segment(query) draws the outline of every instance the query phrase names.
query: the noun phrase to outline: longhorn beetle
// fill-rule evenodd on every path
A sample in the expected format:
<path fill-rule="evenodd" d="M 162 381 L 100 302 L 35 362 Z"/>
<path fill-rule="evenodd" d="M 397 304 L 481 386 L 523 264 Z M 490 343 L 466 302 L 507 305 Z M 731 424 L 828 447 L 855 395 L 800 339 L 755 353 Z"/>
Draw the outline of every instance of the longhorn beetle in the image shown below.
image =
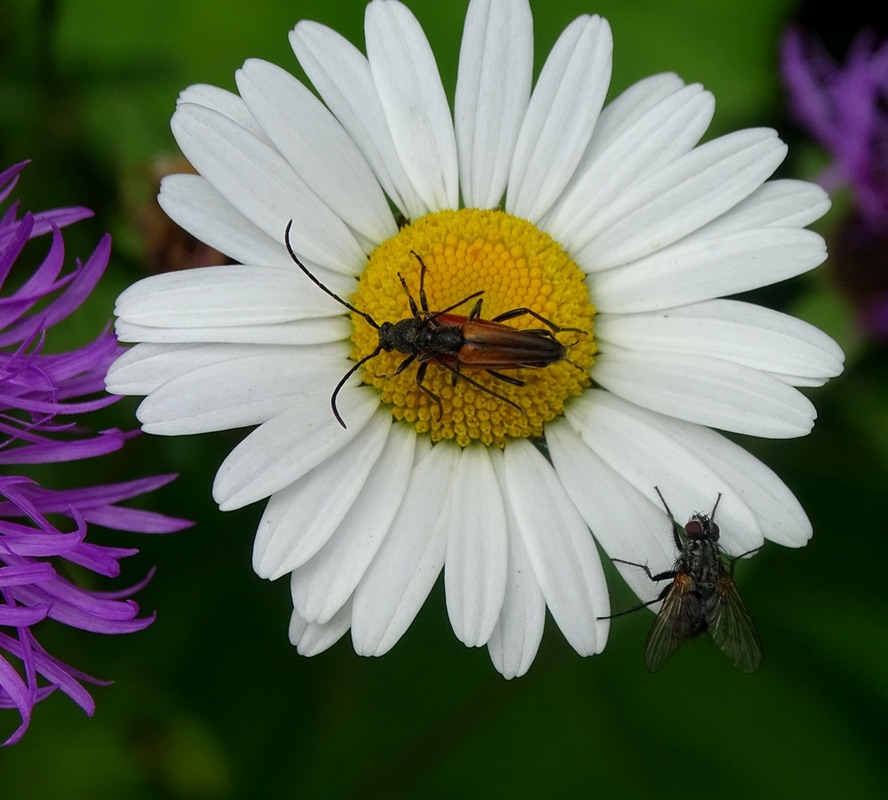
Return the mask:
<path fill-rule="evenodd" d="M 291 219 L 285 230 L 285 244 L 292 259 L 315 285 L 350 311 L 359 315 L 378 331 L 378 343 L 375 349 L 352 366 L 334 388 L 331 398 L 332 413 L 343 428 L 347 427 L 336 406 L 337 395 L 346 382 L 360 367 L 384 352 L 398 351 L 406 356 L 393 374 L 399 374 L 415 361 L 419 362 L 415 384 L 442 409 L 441 398 L 423 385 L 429 363 L 439 364 L 453 374 L 453 382 L 460 378 L 481 391 L 498 399 L 524 413 L 519 404 L 465 375 L 460 368 L 466 366 L 483 369 L 496 378 L 515 386 L 524 386 L 526 382 L 518 378 L 500 373 L 499 369 L 541 368 L 564 360 L 583 371 L 581 367 L 567 359 L 567 349 L 553 334 L 563 332 L 586 333 L 578 328 L 560 327 L 531 309 L 523 307 L 507 311 L 489 320 L 480 319 L 483 291 L 478 291 L 439 311 L 433 312 L 429 309 L 424 283 L 427 269 L 422 257 L 411 251 L 420 265 L 419 306 L 414 299 L 402 275 L 397 275 L 407 295 L 412 317 L 398 322 L 378 322 L 368 313 L 360 310 L 334 293 L 309 271 L 295 253 L 290 242 Z M 501 323 L 527 314 L 548 327 L 544 329 L 515 329 Z M 448 313 L 476 297 L 476 302 L 467 317 Z"/>

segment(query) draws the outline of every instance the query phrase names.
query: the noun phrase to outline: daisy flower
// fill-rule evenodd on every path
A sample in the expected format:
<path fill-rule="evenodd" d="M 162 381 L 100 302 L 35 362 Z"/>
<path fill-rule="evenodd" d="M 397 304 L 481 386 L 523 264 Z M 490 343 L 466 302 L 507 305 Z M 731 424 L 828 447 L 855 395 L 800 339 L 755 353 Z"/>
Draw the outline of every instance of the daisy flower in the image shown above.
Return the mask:
<path fill-rule="evenodd" d="M 327 26 L 303 21 L 289 34 L 293 50 L 318 96 L 283 69 L 251 59 L 236 74 L 238 95 L 210 86 L 191 86 L 181 94 L 171 126 L 183 153 L 200 174 L 168 177 L 158 201 L 179 225 L 240 264 L 148 277 L 120 295 L 117 335 L 138 344 L 113 365 L 107 380 L 113 392 L 147 395 L 137 413 L 145 431 L 169 436 L 256 425 L 218 469 L 213 495 L 224 511 L 270 497 L 256 537 L 253 568 L 269 580 L 289 574 L 294 606 L 289 635 L 301 654 L 321 653 L 349 630 L 357 653 L 380 656 L 405 633 L 441 573 L 453 632 L 468 646 L 487 646 L 495 667 L 508 678 L 525 673 L 538 650 L 547 609 L 571 646 L 583 656 L 602 651 L 608 634 L 609 595 L 592 532 L 607 554 L 665 570 L 675 558 L 655 486 L 660 486 L 678 517 L 690 508 L 711 508 L 718 491 L 725 547 L 739 554 L 769 539 L 792 547 L 804 544 L 812 530 L 798 502 L 775 474 L 713 428 L 770 437 L 802 436 L 810 430 L 816 412 L 795 386 L 818 385 L 841 370 L 841 352 L 828 337 L 800 321 L 750 304 L 717 298 L 796 276 L 825 260 L 824 241 L 804 227 L 829 208 L 821 188 L 796 181 L 767 181 L 787 151 L 772 130 L 747 130 L 698 145 L 714 112 L 711 95 L 669 73 L 635 84 L 606 107 L 613 42 L 608 24 L 598 16 L 582 16 L 563 30 L 534 85 L 532 19 L 528 3 L 472 0 L 463 32 L 453 116 L 424 31 L 406 6 L 393 0 L 374 0 L 365 9 L 366 56 Z M 352 376 L 335 399 L 342 426 L 331 411 L 331 394 L 341 376 L 380 345 L 380 331 L 314 285 L 288 255 L 283 233 L 292 219 L 288 241 L 302 265 L 331 291 L 379 324 L 412 317 L 408 294 L 418 302 L 422 258 L 428 309 L 436 312 L 479 292 L 485 321 L 524 307 L 568 331 L 554 334 L 566 357 L 544 368 L 509 370 L 498 377 L 466 364 L 456 382 L 448 364 L 430 359 L 420 387 L 415 363 L 399 372 L 405 353 L 383 351 Z M 626 578 L 646 601 L 652 589 L 641 570 L 626 567 Z M 517 329 L 542 330 L 540 320 L 527 313 L 502 323 Z M 470 303 L 448 313 L 470 316 Z"/>
<path fill-rule="evenodd" d="M 73 577 L 79 573 L 115 577 L 120 573 L 120 560 L 139 552 L 135 549 L 101 545 L 87 540 L 90 524 L 113 530 L 156 533 L 178 531 L 190 523 L 154 513 L 123 507 L 117 504 L 167 484 L 174 476 L 164 475 L 121 483 L 64 489 L 50 488 L 10 471 L 16 466 L 77 461 L 120 450 L 128 436 L 117 429 L 93 433 L 75 420 L 118 400 L 102 391 L 105 372 L 120 350 L 113 334 L 107 331 L 85 346 L 62 352 L 44 353 L 44 342 L 52 327 L 78 309 L 102 276 L 109 259 L 110 239 L 106 234 L 86 262 L 63 274 L 64 250 L 61 228 L 93 214 L 80 206 L 18 216 L 18 204 L 13 202 L 0 219 L 0 289 L 13 288 L 0 294 L 0 464 L 4 470 L 0 476 L 0 707 L 17 709 L 22 722 L 4 744 L 16 743 L 25 733 L 35 704 L 58 688 L 91 715 L 95 704 L 84 683 L 102 683 L 56 659 L 40 645 L 32 628 L 47 619 L 86 631 L 114 634 L 140 630 L 151 624 L 154 616 L 139 616 L 139 606 L 130 598 L 145 583 L 107 593 L 84 587 Z M 45 257 L 33 272 L 16 262 L 31 239 L 48 235 L 50 240 Z M 0 172 L 0 203 L 9 198 L 25 162 Z"/>

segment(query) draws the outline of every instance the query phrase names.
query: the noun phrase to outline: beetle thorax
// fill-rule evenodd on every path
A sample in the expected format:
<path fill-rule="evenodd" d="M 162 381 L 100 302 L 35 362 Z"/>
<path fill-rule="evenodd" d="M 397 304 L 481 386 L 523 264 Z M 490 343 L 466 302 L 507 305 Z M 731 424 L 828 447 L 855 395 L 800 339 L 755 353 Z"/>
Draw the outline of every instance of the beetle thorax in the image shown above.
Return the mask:
<path fill-rule="evenodd" d="M 383 323 L 379 329 L 379 344 L 385 352 L 397 351 L 409 355 L 414 355 L 426 353 L 440 355 L 456 355 L 464 341 L 459 328 L 436 326 L 425 319 L 412 318 L 393 323 Z"/>

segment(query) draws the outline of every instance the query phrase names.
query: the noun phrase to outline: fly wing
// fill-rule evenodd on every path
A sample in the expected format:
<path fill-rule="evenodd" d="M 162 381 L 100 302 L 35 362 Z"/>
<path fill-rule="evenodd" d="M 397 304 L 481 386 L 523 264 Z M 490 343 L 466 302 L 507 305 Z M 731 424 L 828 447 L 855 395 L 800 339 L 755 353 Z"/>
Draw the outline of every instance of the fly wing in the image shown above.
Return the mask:
<path fill-rule="evenodd" d="M 645 663 L 648 670 L 652 672 L 659 670 L 680 645 L 694 634 L 695 628 L 694 620 L 699 612 L 697 599 L 691 591 L 693 580 L 684 573 L 678 573 L 675 578 L 648 636 L 645 651 Z"/>
<path fill-rule="evenodd" d="M 747 673 L 753 672 L 759 667 L 761 659 L 761 650 L 760 641 L 751 618 L 746 609 L 737 591 L 733 579 L 726 570 L 718 579 L 716 595 L 717 600 L 707 610 L 708 629 L 714 641 L 739 669 Z"/>

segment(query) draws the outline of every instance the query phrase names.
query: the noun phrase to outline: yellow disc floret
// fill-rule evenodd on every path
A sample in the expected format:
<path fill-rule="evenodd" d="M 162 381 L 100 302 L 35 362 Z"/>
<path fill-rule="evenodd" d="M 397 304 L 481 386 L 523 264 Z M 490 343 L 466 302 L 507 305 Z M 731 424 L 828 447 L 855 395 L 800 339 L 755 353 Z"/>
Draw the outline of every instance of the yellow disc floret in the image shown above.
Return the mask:
<path fill-rule="evenodd" d="M 409 299 L 400 280 L 402 276 L 415 303 L 420 306 L 420 257 L 427 267 L 424 288 L 432 314 L 481 291 L 482 309 L 477 319 L 490 320 L 513 309 L 527 308 L 565 331 L 551 334 L 565 347 L 564 358 L 538 368 L 497 366 L 495 375 L 473 364 L 473 358 L 428 359 L 422 389 L 416 384 L 420 358 L 396 373 L 408 355 L 397 351 L 383 352 L 364 366 L 363 381 L 375 387 L 396 418 L 407 422 L 436 441 L 450 439 L 465 447 L 473 440 L 503 446 L 508 438 L 540 437 L 545 423 L 562 413 L 566 399 L 580 394 L 589 383 L 588 372 L 597 351 L 592 331 L 595 312 L 580 269 L 553 239 L 528 222 L 500 211 L 466 209 L 432 213 L 403 228 L 398 235 L 382 243 L 371 255 L 351 304 L 371 315 L 379 324 L 412 318 Z M 379 332 L 354 313 L 353 358 L 357 360 L 371 354 L 379 344 Z M 528 313 L 501 322 L 512 329 L 550 330 L 545 323 Z M 478 299 L 474 298 L 453 309 L 444 320 L 448 327 L 461 327 Z"/>

